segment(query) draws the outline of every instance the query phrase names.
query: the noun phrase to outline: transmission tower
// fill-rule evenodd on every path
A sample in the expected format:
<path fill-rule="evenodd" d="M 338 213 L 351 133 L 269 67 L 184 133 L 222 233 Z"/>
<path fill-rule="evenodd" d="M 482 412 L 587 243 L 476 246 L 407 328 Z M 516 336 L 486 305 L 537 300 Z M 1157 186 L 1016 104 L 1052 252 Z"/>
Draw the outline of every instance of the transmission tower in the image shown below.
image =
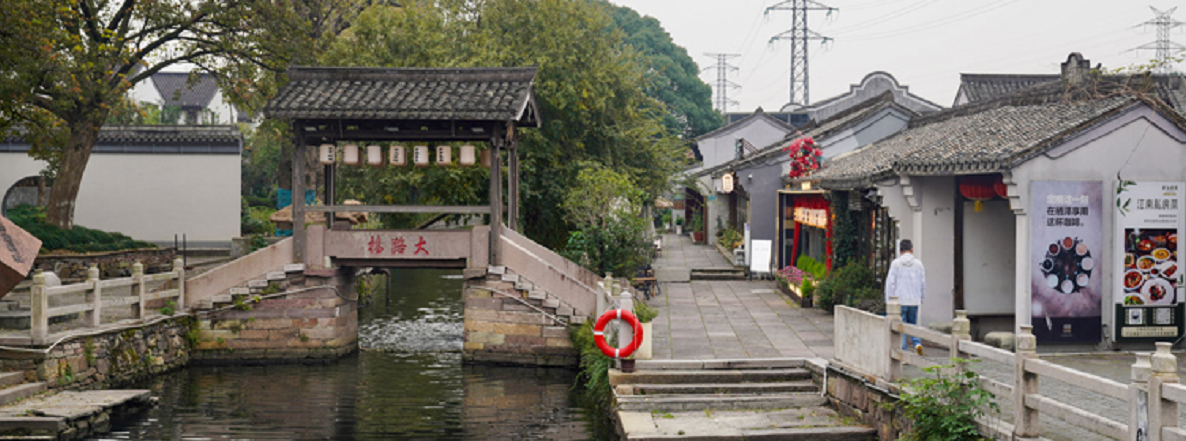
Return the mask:
<path fill-rule="evenodd" d="M 738 89 L 740 86 L 733 82 L 728 80 L 728 72 L 739 72 L 738 67 L 729 64 L 728 60 L 741 56 L 738 54 L 714 53 L 706 53 L 705 55 L 717 59 L 716 64 L 707 67 L 703 69 L 704 71 L 716 69 L 717 73 L 717 78 L 714 84 L 716 90 L 714 107 L 723 114 L 727 111 L 728 107 L 738 105 L 737 101 L 732 100 L 727 97 L 727 93 L 729 89 Z"/>
<path fill-rule="evenodd" d="M 1132 49 L 1136 50 L 1155 50 L 1155 65 L 1153 71 L 1157 74 L 1170 74 L 1173 70 L 1171 59 L 1174 53 L 1184 51 L 1186 47 L 1170 40 L 1170 34 L 1173 29 L 1186 25 L 1186 23 L 1175 20 L 1170 16 L 1175 12 L 1176 7 L 1163 11 L 1149 6 L 1157 17 L 1141 24 L 1146 27 L 1157 26 L 1157 41 Z"/>
<path fill-rule="evenodd" d="M 792 28 L 774 36 L 770 39 L 770 43 L 780 40 L 789 40 L 791 44 L 790 95 L 790 105 L 806 106 L 810 103 L 809 90 L 808 40 L 814 40 L 829 41 L 830 39 L 811 30 L 808 26 L 808 11 L 817 10 L 832 12 L 839 9 L 825 5 L 813 0 L 787 0 L 769 7 L 764 11 L 767 15 L 772 11 L 792 11 Z"/>

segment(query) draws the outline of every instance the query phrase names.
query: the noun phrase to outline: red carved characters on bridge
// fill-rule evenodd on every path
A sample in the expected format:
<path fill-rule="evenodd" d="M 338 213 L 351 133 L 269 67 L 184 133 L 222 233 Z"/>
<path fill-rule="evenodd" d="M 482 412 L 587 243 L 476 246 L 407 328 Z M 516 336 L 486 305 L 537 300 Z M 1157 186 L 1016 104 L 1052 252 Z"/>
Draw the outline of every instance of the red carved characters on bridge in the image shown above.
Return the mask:
<path fill-rule="evenodd" d="M 382 245 L 382 239 L 378 236 L 371 236 L 367 246 L 367 250 L 370 254 L 375 255 L 381 255 L 384 249 Z"/>
<path fill-rule="evenodd" d="M 395 254 L 403 255 L 407 247 L 406 243 L 403 237 L 398 237 L 391 240 L 391 245 L 392 249 L 391 251 L 392 255 L 397 255 Z"/>
<path fill-rule="evenodd" d="M 419 255 L 422 251 L 426 256 L 430 253 L 423 247 L 427 244 L 423 236 L 420 236 L 418 243 L 416 245 L 417 248 L 414 255 Z"/>

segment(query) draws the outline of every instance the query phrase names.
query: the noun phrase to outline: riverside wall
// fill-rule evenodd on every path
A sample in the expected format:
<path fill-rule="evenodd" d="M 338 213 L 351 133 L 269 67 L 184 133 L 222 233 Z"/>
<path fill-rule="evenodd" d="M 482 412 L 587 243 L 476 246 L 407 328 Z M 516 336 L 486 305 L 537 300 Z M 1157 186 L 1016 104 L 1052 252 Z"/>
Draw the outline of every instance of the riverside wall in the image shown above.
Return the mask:
<path fill-rule="evenodd" d="M 558 305 L 545 304 L 545 299 L 529 299 L 529 293 L 516 290 L 514 282 L 505 282 L 495 275 L 486 275 L 481 277 L 469 279 L 464 287 L 465 304 L 464 339 L 463 358 L 468 362 L 529 366 L 575 367 L 579 361 L 579 353 L 572 345 L 569 335 L 569 328 L 565 323 L 555 320 Z"/>

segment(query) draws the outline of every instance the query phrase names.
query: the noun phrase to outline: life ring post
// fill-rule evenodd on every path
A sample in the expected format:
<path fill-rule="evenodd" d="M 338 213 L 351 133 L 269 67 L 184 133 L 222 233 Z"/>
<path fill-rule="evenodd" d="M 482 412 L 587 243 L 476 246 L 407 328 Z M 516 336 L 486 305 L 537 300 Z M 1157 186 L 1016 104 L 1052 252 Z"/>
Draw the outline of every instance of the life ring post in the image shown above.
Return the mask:
<path fill-rule="evenodd" d="M 637 318 L 632 312 L 620 309 L 608 311 L 599 317 L 593 328 L 594 339 L 597 346 L 602 353 L 608 357 L 616 359 L 620 359 L 628 357 L 641 345 L 643 336 L 643 328 Z M 630 343 L 624 347 L 620 348 L 611 347 L 606 340 L 605 335 L 606 326 L 613 320 L 622 320 L 631 326 L 634 335 Z"/>

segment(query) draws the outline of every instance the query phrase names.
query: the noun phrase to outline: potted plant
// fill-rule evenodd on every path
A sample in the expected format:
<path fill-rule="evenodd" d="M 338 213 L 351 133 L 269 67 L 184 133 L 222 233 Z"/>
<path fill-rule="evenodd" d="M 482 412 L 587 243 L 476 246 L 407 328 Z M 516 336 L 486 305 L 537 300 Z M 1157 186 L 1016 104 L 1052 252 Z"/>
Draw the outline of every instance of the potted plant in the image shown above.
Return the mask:
<path fill-rule="evenodd" d="M 653 358 L 653 344 L 652 321 L 659 313 L 657 309 L 642 301 L 635 300 L 634 305 L 634 314 L 641 324 L 643 331 L 643 338 L 639 347 L 635 352 L 633 356 L 634 359 L 648 360 Z"/>
<path fill-rule="evenodd" d="M 689 226 L 693 237 L 693 241 L 697 243 L 701 243 L 705 241 L 703 227 L 704 227 L 702 214 L 696 212 L 693 216 Z"/>
<path fill-rule="evenodd" d="M 678 235 L 682 235 L 682 229 L 684 221 L 685 220 L 681 217 L 675 219 L 675 234 Z"/>

